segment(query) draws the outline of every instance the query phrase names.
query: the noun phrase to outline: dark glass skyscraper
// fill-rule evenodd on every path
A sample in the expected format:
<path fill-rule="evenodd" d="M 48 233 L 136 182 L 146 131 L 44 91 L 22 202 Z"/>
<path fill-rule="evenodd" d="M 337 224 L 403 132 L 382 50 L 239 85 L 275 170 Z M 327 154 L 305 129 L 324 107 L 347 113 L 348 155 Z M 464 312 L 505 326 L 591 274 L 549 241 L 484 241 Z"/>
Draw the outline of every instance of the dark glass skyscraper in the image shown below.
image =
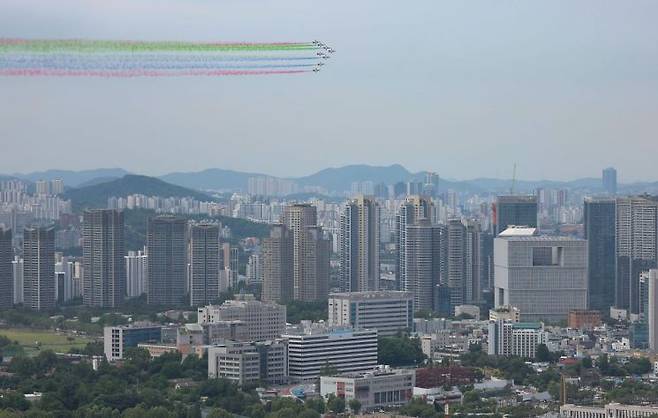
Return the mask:
<path fill-rule="evenodd" d="M 615 250 L 616 228 L 615 222 L 616 214 L 616 205 L 614 199 L 586 199 L 584 203 L 584 236 L 588 241 L 588 305 L 589 309 L 598 310 L 605 315 L 609 315 L 609 308 L 615 304 L 615 261 L 616 255 Z"/>
<path fill-rule="evenodd" d="M 611 195 L 615 195 L 617 192 L 617 172 L 615 168 L 611 167 L 602 170 L 602 184 L 605 192 Z"/>
<path fill-rule="evenodd" d="M 195 306 L 209 304 L 216 300 L 219 296 L 219 229 L 218 225 L 204 224 L 191 225 L 190 232 L 191 237 L 190 242 L 190 305 Z"/>
<path fill-rule="evenodd" d="M 496 236 L 512 225 L 517 226 L 538 227 L 537 217 L 538 209 L 536 196 L 517 196 L 511 195 L 509 196 L 498 196 L 496 200 L 494 223 L 494 233 Z"/>
<path fill-rule="evenodd" d="M 187 259 L 187 245 L 186 240 L 187 220 L 172 216 L 159 216 L 149 221 L 147 236 L 148 258 L 148 280 L 147 303 L 157 305 L 180 305 L 185 303 Z"/>
<path fill-rule="evenodd" d="M 23 246 L 24 268 L 23 278 L 24 282 L 24 304 L 26 308 L 34 310 L 52 309 L 55 305 L 55 262 L 54 252 L 55 244 L 55 235 L 53 227 L 44 228 L 36 227 L 30 227 L 24 229 L 24 242 Z"/>

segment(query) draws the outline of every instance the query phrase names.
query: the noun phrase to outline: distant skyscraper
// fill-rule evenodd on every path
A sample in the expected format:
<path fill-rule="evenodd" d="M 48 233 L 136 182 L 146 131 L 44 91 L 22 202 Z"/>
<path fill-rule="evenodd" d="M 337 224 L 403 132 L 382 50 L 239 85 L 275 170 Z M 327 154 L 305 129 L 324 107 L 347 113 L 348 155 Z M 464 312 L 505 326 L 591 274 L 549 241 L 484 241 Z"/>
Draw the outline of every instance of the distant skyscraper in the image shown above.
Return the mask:
<path fill-rule="evenodd" d="M 191 225 L 190 232 L 190 305 L 193 306 L 209 304 L 216 300 L 219 296 L 219 227 L 216 225 L 202 224 Z"/>
<path fill-rule="evenodd" d="M 187 223 L 185 219 L 172 216 L 159 216 L 150 220 L 148 224 L 147 240 L 148 254 L 148 287 L 147 300 L 149 304 L 160 305 L 182 305 L 185 301 L 187 254 L 186 235 Z"/>
<path fill-rule="evenodd" d="M 406 270 L 404 291 L 410 292 L 413 297 L 415 310 L 430 310 L 435 309 L 433 300 L 434 288 L 441 282 L 442 254 L 442 247 L 444 243 L 446 227 L 442 225 L 433 225 L 428 219 L 419 218 L 413 224 L 406 226 L 404 255 Z"/>
<path fill-rule="evenodd" d="M 14 299 L 14 287 L 13 268 L 12 263 L 14 259 L 12 240 L 12 231 L 9 229 L 6 230 L 0 225 L 0 308 L 9 308 L 13 307 Z"/>
<path fill-rule="evenodd" d="M 346 292 L 367 291 L 379 290 L 380 269 L 379 260 L 380 226 L 380 208 L 378 203 L 372 198 L 359 197 L 346 204 L 341 215 L 340 224 L 340 281 L 341 289 Z"/>
<path fill-rule="evenodd" d="M 292 235 L 286 226 L 282 224 L 274 224 L 271 229 L 269 237 L 262 240 L 263 280 L 262 300 L 268 302 L 285 303 L 293 299 L 293 244 Z"/>
<path fill-rule="evenodd" d="M 615 307 L 628 310 L 628 314 L 639 314 L 639 281 L 640 273 L 651 268 L 656 268 L 658 257 L 657 251 L 658 229 L 658 204 L 656 200 L 644 197 L 617 198 L 616 205 L 616 278 Z"/>
<path fill-rule="evenodd" d="M 408 290 L 408 281 L 406 277 L 406 272 L 407 266 L 405 258 L 406 236 L 406 230 L 407 226 L 414 225 L 418 219 L 423 218 L 429 220 L 431 224 L 434 223 L 433 214 L 433 205 L 430 199 L 419 196 L 409 196 L 400 207 L 396 219 L 396 248 L 397 252 L 396 263 L 396 279 L 398 290 Z"/>
<path fill-rule="evenodd" d="M 648 286 L 648 317 L 649 339 L 649 348 L 656 353 L 658 350 L 658 270 L 652 269 L 647 274 L 649 283 Z"/>
<path fill-rule="evenodd" d="M 602 182 L 604 190 L 609 194 L 614 195 L 617 193 L 617 173 L 616 168 L 610 167 L 603 170 L 602 175 Z"/>
<path fill-rule="evenodd" d="M 138 297 L 147 292 L 148 264 L 148 257 L 144 251 L 129 251 L 127 256 L 125 257 L 126 271 L 126 281 L 127 297 Z"/>
<path fill-rule="evenodd" d="M 588 243 L 588 308 L 599 311 L 605 315 L 609 315 L 610 308 L 615 302 L 615 236 L 615 216 L 616 208 L 614 199 L 586 199 L 584 203 L 584 236 Z"/>
<path fill-rule="evenodd" d="M 55 256 L 54 252 L 55 242 L 54 227 L 43 228 L 35 227 L 29 227 L 24 230 L 24 242 L 23 246 L 24 266 L 24 304 L 26 308 L 34 310 L 43 310 L 55 307 Z"/>
<path fill-rule="evenodd" d="M 329 257 L 331 249 L 330 242 L 323 237 L 322 229 L 317 226 L 317 209 L 309 204 L 294 204 L 285 207 L 282 218 L 285 226 L 290 230 L 293 242 L 293 296 L 294 300 L 311 301 L 325 299 L 328 294 Z"/>
<path fill-rule="evenodd" d="M 468 220 L 465 224 L 465 235 L 464 258 L 465 269 L 464 274 L 464 304 L 478 305 L 482 302 L 483 282 L 483 260 L 482 256 L 483 250 L 483 238 L 480 224 L 474 220 Z"/>
<path fill-rule="evenodd" d="M 14 304 L 20 304 L 24 302 L 24 281 L 23 277 L 24 267 L 24 260 L 18 256 L 15 256 L 12 262 L 13 282 L 14 293 L 13 298 Z"/>
<path fill-rule="evenodd" d="M 110 209 L 96 209 L 83 212 L 82 236 L 83 240 L 83 303 L 88 306 L 116 308 L 123 302 L 126 291 L 125 248 L 124 227 L 124 217 L 122 212 Z"/>
<path fill-rule="evenodd" d="M 497 235 L 512 225 L 517 226 L 538 227 L 537 219 L 538 209 L 536 196 L 513 196 L 498 196 L 496 200 L 495 209 L 495 214 L 493 222 L 494 226 L 494 235 Z"/>
<path fill-rule="evenodd" d="M 238 248 L 227 243 L 222 243 L 220 251 L 221 256 L 220 259 L 220 275 L 221 279 L 219 285 L 219 292 L 225 292 L 229 289 L 237 286 L 239 277 L 238 272 L 238 256 L 239 258 Z"/>

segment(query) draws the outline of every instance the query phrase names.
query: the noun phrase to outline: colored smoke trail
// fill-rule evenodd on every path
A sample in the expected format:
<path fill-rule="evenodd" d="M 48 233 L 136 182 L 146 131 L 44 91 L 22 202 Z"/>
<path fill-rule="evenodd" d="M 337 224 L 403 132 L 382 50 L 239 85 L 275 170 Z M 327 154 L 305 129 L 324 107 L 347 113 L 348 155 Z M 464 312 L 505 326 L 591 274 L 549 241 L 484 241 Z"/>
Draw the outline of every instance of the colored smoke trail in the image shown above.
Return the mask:
<path fill-rule="evenodd" d="M 320 71 L 320 67 L 329 56 L 324 52 L 330 49 L 320 42 L 236 43 L 151 42 L 92 40 L 48 40 L 0 39 L 0 76 L 106 77 L 154 77 L 298 74 Z"/>

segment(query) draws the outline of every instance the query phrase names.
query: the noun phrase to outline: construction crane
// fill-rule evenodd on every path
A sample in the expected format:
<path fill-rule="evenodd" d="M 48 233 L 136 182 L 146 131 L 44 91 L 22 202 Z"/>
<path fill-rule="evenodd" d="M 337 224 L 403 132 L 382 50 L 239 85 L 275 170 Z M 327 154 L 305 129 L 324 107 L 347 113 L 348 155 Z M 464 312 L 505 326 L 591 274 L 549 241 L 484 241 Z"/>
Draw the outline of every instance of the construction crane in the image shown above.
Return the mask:
<path fill-rule="evenodd" d="M 513 170 L 512 181 L 510 191 L 510 195 L 514 195 L 515 188 L 516 182 L 516 175 L 517 165 L 515 162 L 513 166 Z"/>

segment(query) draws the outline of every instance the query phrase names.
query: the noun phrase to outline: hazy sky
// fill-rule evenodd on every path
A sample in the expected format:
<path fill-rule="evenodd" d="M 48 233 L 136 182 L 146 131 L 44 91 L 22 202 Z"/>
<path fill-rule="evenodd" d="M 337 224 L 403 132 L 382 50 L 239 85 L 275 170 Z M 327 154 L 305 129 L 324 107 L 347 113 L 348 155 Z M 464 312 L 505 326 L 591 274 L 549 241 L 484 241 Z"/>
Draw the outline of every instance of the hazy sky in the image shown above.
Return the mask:
<path fill-rule="evenodd" d="M 601 168 L 612 164 L 620 170 L 620 180 L 657 179 L 658 135 L 658 1 L 548 0 L 541 1 L 337 0 L 4 0 L 0 1 L 0 37 L 231 41 L 308 41 L 320 38 L 338 51 L 321 73 L 290 76 L 144 79 L 0 78 L 0 172 L 30 171 L 48 168 L 81 169 L 99 167 L 121 167 L 148 175 L 215 167 L 264 172 L 284 176 L 304 175 L 325 167 L 357 163 L 380 164 L 400 163 L 412 170 L 430 169 L 452 178 L 509 177 L 516 161 L 520 179 L 560 179 L 600 175 Z"/>

